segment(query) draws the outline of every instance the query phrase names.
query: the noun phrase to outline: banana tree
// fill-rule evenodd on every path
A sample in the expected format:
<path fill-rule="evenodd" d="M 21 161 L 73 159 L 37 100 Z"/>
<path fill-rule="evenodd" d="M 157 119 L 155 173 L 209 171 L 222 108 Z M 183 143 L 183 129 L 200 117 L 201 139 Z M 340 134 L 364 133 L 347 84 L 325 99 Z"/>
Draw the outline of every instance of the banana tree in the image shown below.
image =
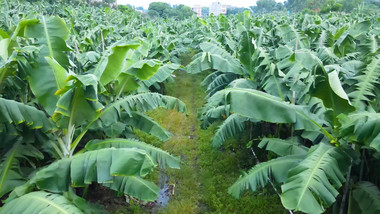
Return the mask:
<path fill-rule="evenodd" d="M 127 136 L 124 132 L 130 132 L 131 128 L 138 128 L 165 140 L 172 135 L 143 113 L 150 110 L 160 107 L 186 112 L 186 107 L 181 101 L 175 98 L 155 93 L 126 93 L 121 86 L 116 98 L 106 99 L 108 94 L 114 94 L 107 89 L 111 85 L 125 84 L 122 80 L 114 84 L 113 79 L 120 79 L 120 75 L 128 75 L 132 77 L 147 80 L 157 72 L 160 64 L 152 60 L 148 61 L 139 61 L 131 64 L 127 55 L 140 45 L 136 43 L 116 43 L 105 53 L 93 70 L 85 74 L 76 74 L 68 70 L 70 67 L 64 51 L 70 51 L 66 46 L 65 42 L 68 32 L 64 23 L 59 17 L 43 17 L 41 22 L 34 23 L 25 27 L 24 36 L 35 38 L 38 46 L 42 46 L 40 55 L 35 68 L 26 66 L 30 85 L 33 93 L 40 102 L 45 112 L 25 104 L 1 98 L 1 113 L 2 131 L 8 131 L 16 128 L 17 133 L 22 133 L 25 128 L 40 131 L 46 138 L 42 143 L 50 148 L 50 154 L 57 157 L 57 160 L 36 170 L 29 181 L 24 180 L 20 173 L 20 167 L 19 160 L 23 158 L 33 163 L 29 156 L 42 160 L 43 155 L 34 148 L 40 145 L 31 145 L 21 137 L 17 140 L 11 138 L 2 143 L 12 145 L 1 165 L 4 170 L 1 175 L 0 191 L 2 195 L 8 193 L 12 188 L 17 187 L 10 195 L 5 206 L 0 211 L 2 213 L 17 212 L 18 203 L 27 204 L 30 198 L 39 198 L 39 212 L 44 212 L 50 209 L 50 205 L 56 200 L 64 201 L 63 196 L 72 203 L 71 209 L 84 211 L 83 200 L 74 194 L 72 187 L 83 187 L 95 182 L 122 193 L 144 200 L 154 201 L 158 194 L 158 187 L 153 183 L 143 179 L 157 164 L 161 167 L 179 168 L 179 159 L 162 150 L 134 139 L 113 139 L 93 141 L 86 144 L 83 140 L 87 132 L 102 129 L 115 129 L 114 125 L 121 125 L 121 132 L 112 136 L 119 137 Z M 33 152 L 29 155 L 22 152 L 21 148 L 28 148 Z M 58 204 L 57 210 L 65 209 L 63 204 Z M 35 188 L 40 192 L 32 192 Z M 151 62 L 155 63 L 153 67 Z"/>

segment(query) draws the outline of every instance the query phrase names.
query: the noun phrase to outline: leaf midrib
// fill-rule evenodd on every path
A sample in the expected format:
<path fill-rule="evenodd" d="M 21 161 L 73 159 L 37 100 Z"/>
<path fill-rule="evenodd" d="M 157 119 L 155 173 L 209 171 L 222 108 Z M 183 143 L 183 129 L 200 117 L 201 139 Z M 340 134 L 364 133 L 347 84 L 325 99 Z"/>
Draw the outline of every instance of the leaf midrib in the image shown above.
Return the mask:
<path fill-rule="evenodd" d="M 314 167 L 309 175 L 309 177 L 301 192 L 301 194 L 297 203 L 297 205 L 296 207 L 298 208 L 303 198 L 306 191 L 306 189 L 308 189 L 310 181 L 312 180 L 313 176 L 314 175 L 316 170 L 318 169 L 320 164 L 321 164 L 321 162 L 325 156 L 327 154 L 328 154 L 331 149 L 334 149 L 334 147 L 332 147 L 330 148 L 324 152 L 325 153 L 321 156 L 320 157 L 317 163 Z"/>
<path fill-rule="evenodd" d="M 46 40 L 48 46 L 49 52 L 51 57 L 54 58 L 54 54 L 51 43 L 49 34 L 45 18 L 46 17 L 42 16 L 42 23 L 44 27 L 44 29 Z"/>
<path fill-rule="evenodd" d="M 1 192 L 3 185 L 5 181 L 5 178 L 11 167 L 13 160 L 16 155 L 17 150 L 19 143 L 16 143 L 15 147 L 14 147 L 12 152 L 8 159 L 6 166 L 3 172 L 2 173 L 1 179 L 0 182 L 0 192 Z"/>
<path fill-rule="evenodd" d="M 375 60 L 376 60 L 374 64 L 373 69 L 368 69 L 369 73 L 368 72 L 366 76 L 365 74 L 365 81 L 363 81 L 364 83 L 362 87 L 360 87 L 359 93 L 356 100 L 355 101 L 355 107 L 358 107 L 359 103 L 360 103 L 361 99 L 364 95 L 364 91 L 365 92 L 368 85 L 370 85 L 370 80 L 374 78 L 372 78 L 374 73 L 380 62 L 380 60 L 377 60 L 379 59 L 375 57 L 374 61 Z M 371 65 L 370 63 L 369 66 Z"/>
<path fill-rule="evenodd" d="M 51 201 L 39 196 L 29 195 L 25 197 L 29 197 L 33 199 L 39 200 L 56 208 L 61 211 L 61 212 L 67 214 L 71 214 L 57 204 L 52 201 Z"/>

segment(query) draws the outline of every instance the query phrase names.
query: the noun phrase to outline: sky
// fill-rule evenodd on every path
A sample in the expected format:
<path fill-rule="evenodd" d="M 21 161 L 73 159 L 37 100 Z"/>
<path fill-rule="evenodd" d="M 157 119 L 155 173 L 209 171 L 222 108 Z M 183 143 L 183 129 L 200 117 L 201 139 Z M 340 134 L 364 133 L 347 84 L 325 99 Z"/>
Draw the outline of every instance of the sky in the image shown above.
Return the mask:
<path fill-rule="evenodd" d="M 152 2 L 166 2 L 173 5 L 174 4 L 183 4 L 192 7 L 195 5 L 209 6 L 212 2 L 219 1 L 217 0 L 117 0 L 118 5 L 119 4 L 129 4 L 135 6 L 142 6 L 145 8 L 143 9 L 148 9 L 149 4 Z M 247 7 L 255 5 L 256 0 L 218 0 L 223 4 L 225 4 L 240 7 Z M 278 2 L 284 2 L 284 0 L 275 0 Z"/>

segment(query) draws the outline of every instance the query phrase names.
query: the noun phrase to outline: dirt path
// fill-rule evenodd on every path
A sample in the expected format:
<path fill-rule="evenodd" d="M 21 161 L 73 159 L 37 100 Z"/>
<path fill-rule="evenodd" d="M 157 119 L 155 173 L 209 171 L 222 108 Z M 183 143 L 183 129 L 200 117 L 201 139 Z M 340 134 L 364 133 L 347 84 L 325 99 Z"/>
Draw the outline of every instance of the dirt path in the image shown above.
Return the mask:
<path fill-rule="evenodd" d="M 181 157 L 183 163 L 180 170 L 168 170 L 169 184 L 173 186 L 173 194 L 170 199 L 168 206 L 160 211 L 162 213 L 199 213 L 201 205 L 201 188 L 200 173 L 198 159 L 198 141 L 199 139 L 198 132 L 197 109 L 203 105 L 204 93 L 200 88 L 201 76 L 190 76 L 182 72 L 176 72 L 175 83 L 167 84 L 167 94 L 179 98 L 187 105 L 188 111 L 188 116 L 174 111 L 159 112 L 165 115 L 164 117 L 157 115 L 163 121 L 158 121 L 174 135 L 169 141 L 164 143 L 163 148 L 171 153 Z"/>
<path fill-rule="evenodd" d="M 155 209 L 153 213 L 168 213 L 179 214 L 208 213 L 281 213 L 284 211 L 278 198 L 275 194 L 266 190 L 255 194 L 251 193 L 246 194 L 238 200 L 231 197 L 227 192 L 229 186 L 238 178 L 241 173 L 241 169 L 247 169 L 251 167 L 253 162 L 250 152 L 240 146 L 246 144 L 244 137 L 237 140 L 230 140 L 223 149 L 216 149 L 211 147 L 211 140 L 217 124 L 210 127 L 206 130 L 200 129 L 200 123 L 197 118 L 199 108 L 203 106 L 206 94 L 200 85 L 206 74 L 191 75 L 181 71 L 175 73 L 176 77 L 173 83 L 166 84 L 166 94 L 180 99 L 187 105 L 188 111 L 188 116 L 174 111 L 160 110 L 156 110 L 150 116 L 175 135 L 170 140 L 162 143 L 161 147 L 172 154 L 181 157 L 182 163 L 180 170 L 169 169 L 166 173 L 168 180 L 168 185 L 172 187 L 169 202 L 166 207 Z"/>

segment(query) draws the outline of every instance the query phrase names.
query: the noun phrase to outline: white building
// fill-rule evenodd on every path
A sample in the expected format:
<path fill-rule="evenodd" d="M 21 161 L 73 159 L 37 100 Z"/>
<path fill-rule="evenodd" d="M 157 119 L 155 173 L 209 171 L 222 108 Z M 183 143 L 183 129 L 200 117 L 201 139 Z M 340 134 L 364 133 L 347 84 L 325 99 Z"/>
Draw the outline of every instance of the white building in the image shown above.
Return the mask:
<path fill-rule="evenodd" d="M 210 6 L 209 12 L 209 16 L 210 14 L 214 14 L 216 16 L 220 14 L 224 14 L 224 16 L 227 12 L 227 5 L 224 5 L 219 2 L 212 2 Z"/>
<path fill-rule="evenodd" d="M 193 5 L 195 6 L 191 9 L 196 13 L 197 17 L 202 17 L 202 6 L 200 5 Z"/>

